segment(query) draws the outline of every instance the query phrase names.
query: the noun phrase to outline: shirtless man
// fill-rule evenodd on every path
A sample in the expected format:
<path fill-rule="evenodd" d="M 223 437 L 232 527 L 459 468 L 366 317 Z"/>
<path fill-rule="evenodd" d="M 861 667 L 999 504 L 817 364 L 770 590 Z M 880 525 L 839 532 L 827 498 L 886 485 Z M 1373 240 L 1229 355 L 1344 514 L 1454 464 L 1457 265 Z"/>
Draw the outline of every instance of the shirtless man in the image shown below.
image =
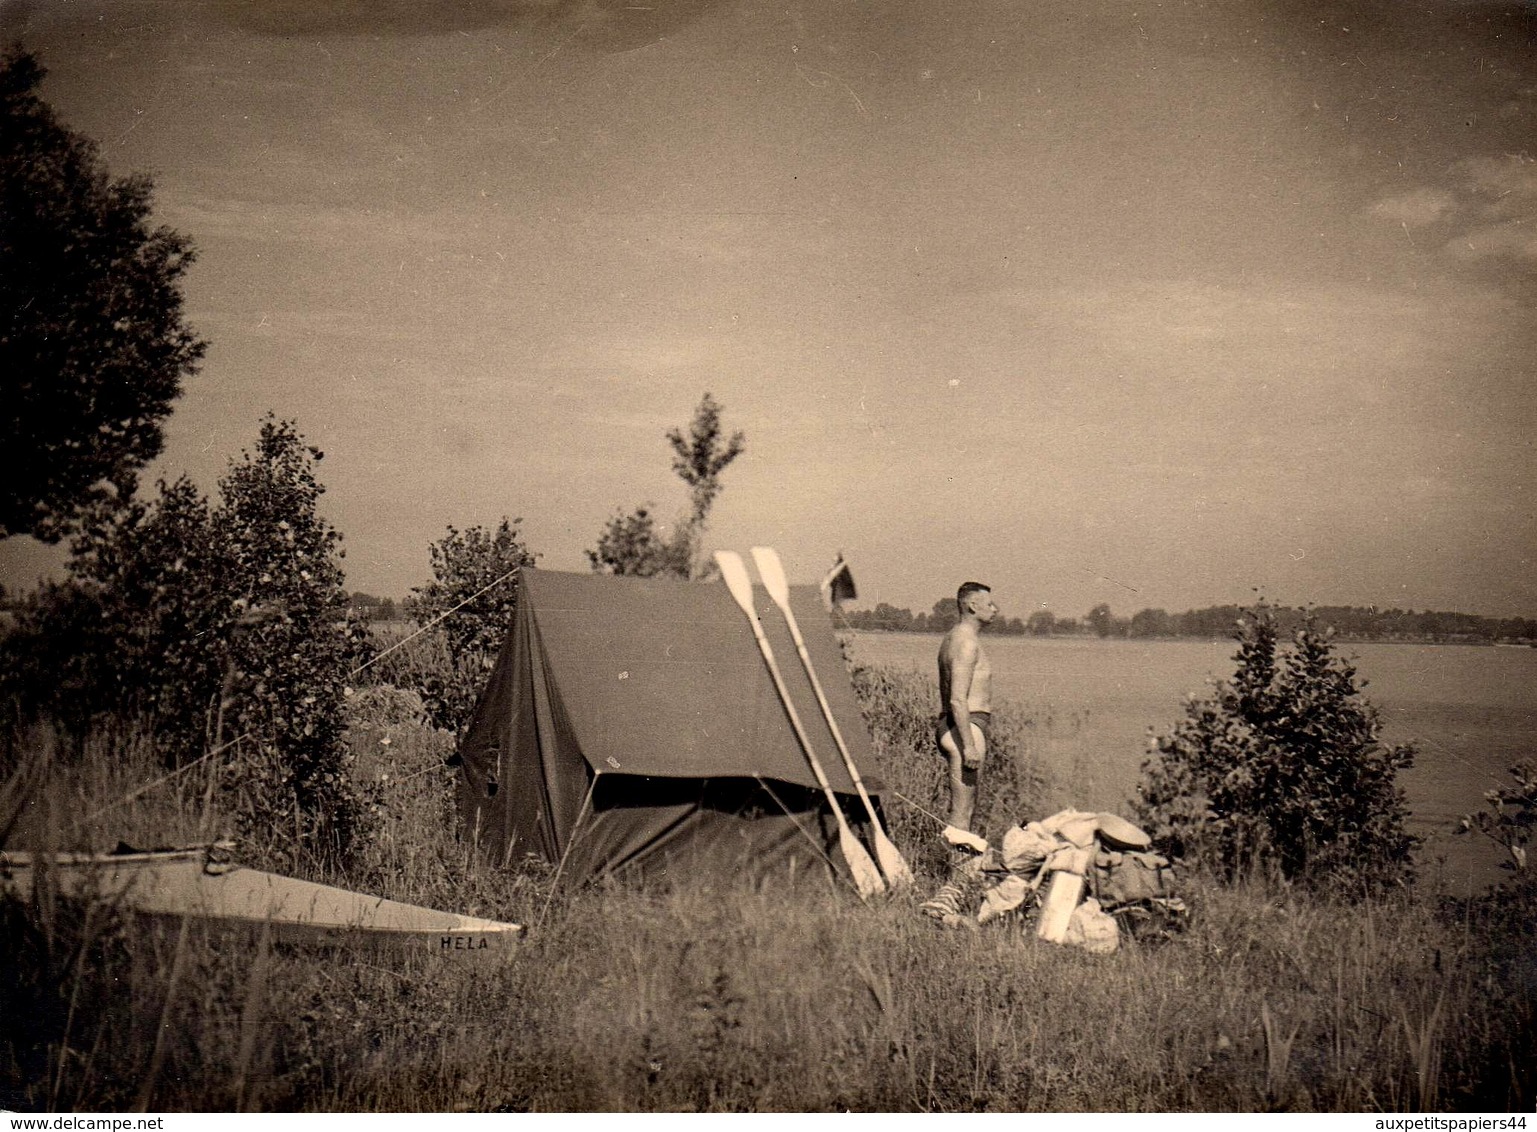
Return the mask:
<path fill-rule="evenodd" d="M 951 801 L 949 823 L 962 830 L 971 831 L 980 768 L 987 750 L 987 734 L 991 711 L 991 667 L 979 639 L 980 630 L 994 620 L 999 611 L 987 585 L 968 581 L 958 589 L 957 598 L 960 620 L 944 637 L 938 654 L 939 686 L 942 711 L 936 737 L 941 753 L 948 760 Z"/>

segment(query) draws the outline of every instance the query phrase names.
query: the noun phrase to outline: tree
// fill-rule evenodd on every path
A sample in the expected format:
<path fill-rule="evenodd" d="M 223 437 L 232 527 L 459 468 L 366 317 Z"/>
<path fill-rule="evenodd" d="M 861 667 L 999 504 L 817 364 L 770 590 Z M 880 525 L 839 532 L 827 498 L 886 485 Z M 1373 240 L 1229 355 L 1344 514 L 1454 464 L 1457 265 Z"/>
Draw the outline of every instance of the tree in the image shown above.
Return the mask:
<path fill-rule="evenodd" d="M 398 612 L 396 602 L 391 597 L 380 597 L 357 590 L 350 595 L 349 606 L 366 621 L 391 621 L 397 619 Z"/>
<path fill-rule="evenodd" d="M 318 501 L 324 490 L 315 473 L 324 453 L 306 443 L 293 423 L 269 417 L 263 422 L 255 450 L 243 453 L 220 482 L 221 505 L 213 514 L 212 531 L 218 551 L 227 562 L 222 589 L 237 596 L 228 604 L 235 631 L 229 634 L 231 693 L 228 728 L 231 734 L 251 733 L 257 749 L 254 758 L 243 755 L 235 764 L 244 808 L 240 815 L 248 828 L 266 830 L 283 821 L 339 851 L 349 848 L 362 816 L 350 777 L 351 753 L 344 739 L 343 696 L 348 673 L 368 652 L 366 627 L 348 615 L 339 533 L 318 515 Z"/>
<path fill-rule="evenodd" d="M 1116 631 L 1116 619 L 1110 611 L 1110 606 L 1100 603 L 1084 615 L 1084 624 L 1094 631 L 1095 637 L 1108 637 Z"/>
<path fill-rule="evenodd" d="M 320 451 L 306 446 L 292 423 L 267 418 L 254 451 L 243 453 L 220 482 L 220 503 L 212 507 L 187 478 L 161 485 L 154 500 L 90 512 L 71 545 L 70 580 L 33 595 L 4 644 L 8 690 L 33 711 L 70 723 L 78 731 L 115 723 L 147 725 L 170 765 L 183 765 L 236 739 L 222 780 L 231 809 L 247 835 L 258 842 L 293 831 L 298 837 L 344 853 L 360 833 L 363 809 L 353 789 L 341 707 L 347 676 L 366 652 L 366 628 L 349 614 L 340 563 L 340 537 L 318 514 Z"/>
<path fill-rule="evenodd" d="M 206 349 L 182 318 L 181 278 L 195 257 L 189 240 L 165 227 L 150 228 L 152 182 L 143 177 L 112 179 L 98 159 L 95 144 L 63 126 L 37 92 L 45 72 L 32 55 L 13 46 L 0 60 L 0 295 L 0 446 L 10 467 L 0 499 L 0 537 L 26 532 L 53 543 L 70 531 L 84 507 L 127 500 L 134 492 L 136 471 L 161 452 L 162 422 Z"/>
<path fill-rule="evenodd" d="M 680 429 L 669 430 L 665 436 L 674 453 L 673 470 L 685 483 L 690 491 L 690 511 L 678 522 L 671 538 L 665 538 L 658 532 L 649 508 L 642 505 L 630 514 L 616 514 L 606 525 L 597 547 L 586 552 L 594 572 L 643 576 L 667 574 L 688 578 L 698 571 L 701 542 L 713 504 L 723 489 L 721 474 L 745 449 L 745 435 L 739 431 L 725 437 L 721 419 L 723 407 L 706 391 L 699 403 L 686 433 Z"/>
<path fill-rule="evenodd" d="M 1051 636 L 1056 628 L 1056 618 L 1049 610 L 1038 610 L 1031 613 L 1026 622 L 1026 630 L 1029 634 L 1037 636 Z"/>
<path fill-rule="evenodd" d="M 907 632 L 913 631 L 915 617 L 909 609 L 897 608 L 885 602 L 880 602 L 873 611 L 856 610 L 849 613 L 849 622 L 855 629 Z"/>
<path fill-rule="evenodd" d="M 1413 764 L 1413 746 L 1383 746 L 1379 714 L 1364 696 L 1352 666 L 1334 654 L 1326 634 L 1306 617 L 1283 649 L 1272 612 L 1261 606 L 1239 622 L 1234 679 L 1216 683 L 1213 695 L 1189 701 L 1184 720 L 1154 742 L 1153 754 L 1144 764 L 1137 811 L 1156 839 L 1178 856 L 1197 859 L 1229 875 L 1255 861 L 1272 864 L 1283 876 L 1318 887 L 1337 885 L 1378 889 L 1410 879 L 1415 838 L 1406 832 L 1407 807 L 1395 775 Z"/>
<path fill-rule="evenodd" d="M 1165 610 L 1145 608 L 1134 615 L 1131 619 L 1128 630 L 1130 636 L 1136 638 L 1162 637 L 1173 635 L 1174 621 Z"/>
<path fill-rule="evenodd" d="M 516 612 L 519 571 L 534 565 L 537 557 L 524 543 L 518 529 L 523 520 L 503 517 L 493 533 L 477 525 L 462 532 L 449 525 L 446 536 L 429 547 L 433 582 L 414 589 L 409 605 L 413 619 L 422 627 L 439 620 L 448 651 L 448 667 L 419 674 L 419 690 L 434 726 L 455 732 L 467 722 Z"/>
<path fill-rule="evenodd" d="M 445 536 L 428 548 L 433 580 L 425 586 L 413 588 L 412 615 L 420 625 L 442 616 L 441 626 L 455 655 L 478 653 L 494 655 L 499 650 L 517 607 L 517 573 L 524 567 L 534 566 L 537 557 L 524 543 L 518 528 L 524 520 L 503 517 L 493 533 L 477 525 L 461 532 L 450 525 Z"/>
<path fill-rule="evenodd" d="M 643 506 L 628 515 L 621 513 L 612 517 L 600 537 L 597 547 L 586 552 L 594 571 L 618 575 L 648 576 L 667 575 L 688 577 L 692 569 L 693 551 L 685 530 L 681 528 L 670 538 L 661 536 L 648 507 Z"/>
<path fill-rule="evenodd" d="M 690 488 L 691 510 L 687 523 L 695 543 L 702 536 L 712 504 L 723 489 L 720 475 L 745 449 L 745 436 L 740 430 L 724 438 L 721 422 L 722 408 L 707 391 L 696 409 L 687 434 L 676 428 L 667 432 L 667 439 L 674 451 L 673 470 Z"/>

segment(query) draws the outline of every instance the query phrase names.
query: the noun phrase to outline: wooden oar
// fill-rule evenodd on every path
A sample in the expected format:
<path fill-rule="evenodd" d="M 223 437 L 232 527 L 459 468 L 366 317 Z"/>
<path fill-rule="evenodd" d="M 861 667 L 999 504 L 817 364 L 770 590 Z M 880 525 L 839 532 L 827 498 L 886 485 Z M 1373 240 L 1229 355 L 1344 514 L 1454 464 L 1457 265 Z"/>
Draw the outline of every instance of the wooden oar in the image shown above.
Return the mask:
<path fill-rule="evenodd" d="M 753 547 L 751 552 L 764 586 L 783 615 L 822 712 L 871 821 L 876 858 L 887 881 L 894 889 L 910 886 L 914 879 L 911 869 L 894 843 L 887 837 L 817 675 L 790 603 L 788 585 L 779 556 L 773 548 Z"/>
<path fill-rule="evenodd" d="M 746 615 L 796 736 L 802 747 L 816 779 L 827 799 L 839 828 L 839 847 L 860 898 L 865 899 L 885 891 L 885 885 L 874 862 L 850 828 L 797 713 L 755 609 L 750 578 L 740 555 L 729 551 L 716 551 L 714 556 L 732 597 Z"/>

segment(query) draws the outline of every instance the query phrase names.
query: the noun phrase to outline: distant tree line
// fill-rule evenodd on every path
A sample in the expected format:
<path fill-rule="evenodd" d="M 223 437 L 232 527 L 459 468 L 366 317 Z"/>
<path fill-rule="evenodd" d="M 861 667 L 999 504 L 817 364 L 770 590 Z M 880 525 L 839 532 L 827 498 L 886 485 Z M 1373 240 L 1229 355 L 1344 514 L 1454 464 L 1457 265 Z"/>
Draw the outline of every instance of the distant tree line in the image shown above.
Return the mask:
<path fill-rule="evenodd" d="M 1358 640 L 1476 642 L 1537 640 L 1537 618 L 1491 618 L 1471 614 L 1345 606 L 1319 606 L 1306 609 L 1273 608 L 1277 630 L 1286 635 L 1301 627 L 1310 613 L 1318 625 L 1332 629 L 1341 637 Z M 1117 616 L 1103 602 L 1079 618 L 1058 616 L 1047 610 L 1037 610 L 1025 618 L 1001 618 L 989 628 L 995 634 L 1035 636 L 1086 636 L 1106 638 L 1226 638 L 1245 611 L 1238 605 L 1220 605 L 1172 614 L 1162 609 L 1144 609 L 1127 618 Z M 945 597 L 926 614 L 881 603 L 872 610 L 844 611 L 848 624 L 855 629 L 903 632 L 945 632 L 956 622 L 956 600 Z"/>
<path fill-rule="evenodd" d="M 365 621 L 392 621 L 401 619 L 402 613 L 398 603 L 391 597 L 378 597 L 362 591 L 357 591 L 350 594 L 348 601 L 349 607 Z"/>

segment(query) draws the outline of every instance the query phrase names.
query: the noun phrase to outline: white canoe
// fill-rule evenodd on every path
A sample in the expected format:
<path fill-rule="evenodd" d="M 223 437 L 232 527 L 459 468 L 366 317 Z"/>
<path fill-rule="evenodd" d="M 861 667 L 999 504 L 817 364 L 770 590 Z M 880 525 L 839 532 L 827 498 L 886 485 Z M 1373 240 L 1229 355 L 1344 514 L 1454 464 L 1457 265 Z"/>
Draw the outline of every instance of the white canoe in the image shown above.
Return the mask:
<path fill-rule="evenodd" d="M 524 926 L 441 911 L 211 860 L 206 848 L 114 854 L 0 852 L 0 891 L 29 901 L 41 877 L 60 897 L 103 901 L 140 914 L 197 918 L 220 924 L 268 930 L 276 940 L 332 945 L 399 946 L 449 956 L 509 949 L 525 934 Z"/>

